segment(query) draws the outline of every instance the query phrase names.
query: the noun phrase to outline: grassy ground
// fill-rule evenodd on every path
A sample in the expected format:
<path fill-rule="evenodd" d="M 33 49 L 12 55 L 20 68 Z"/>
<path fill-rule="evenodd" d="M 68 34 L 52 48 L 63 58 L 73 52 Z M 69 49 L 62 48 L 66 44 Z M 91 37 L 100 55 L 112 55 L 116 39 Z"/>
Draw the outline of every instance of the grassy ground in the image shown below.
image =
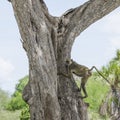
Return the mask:
<path fill-rule="evenodd" d="M 20 117 L 20 112 L 22 111 L 13 111 L 13 112 L 5 110 L 0 110 L 0 120 L 20 120 L 19 115 Z"/>

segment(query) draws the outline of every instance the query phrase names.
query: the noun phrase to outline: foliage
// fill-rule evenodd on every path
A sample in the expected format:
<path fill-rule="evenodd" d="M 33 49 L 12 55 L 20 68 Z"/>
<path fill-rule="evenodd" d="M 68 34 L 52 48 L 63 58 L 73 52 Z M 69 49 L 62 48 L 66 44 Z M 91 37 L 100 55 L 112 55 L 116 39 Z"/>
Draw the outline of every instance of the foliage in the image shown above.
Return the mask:
<path fill-rule="evenodd" d="M 9 110 L 18 110 L 23 108 L 27 105 L 26 104 L 23 100 L 22 97 L 22 93 L 23 89 L 27 83 L 28 81 L 28 77 L 27 76 L 25 77 L 24 78 L 19 80 L 19 82 L 16 86 L 16 88 L 14 94 L 13 94 L 11 99 L 7 106 L 5 107 Z"/>
<path fill-rule="evenodd" d="M 17 111 L 19 110 L 12 112 L 14 111 L 11 111 L 5 110 L 6 107 L 6 103 L 7 105 L 10 99 L 10 97 L 8 93 L 0 89 L 0 120 L 19 120 L 20 112 L 22 111 Z"/>
<path fill-rule="evenodd" d="M 104 74 L 113 85 L 116 84 L 117 84 L 118 87 L 120 80 L 119 81 L 120 78 L 120 50 L 117 50 L 116 52 L 116 56 L 109 62 L 107 66 L 102 67 L 101 72 L 104 73 Z"/>
<path fill-rule="evenodd" d="M 27 105 L 26 108 L 25 106 L 21 112 L 20 120 L 30 120 L 29 107 Z"/>
<path fill-rule="evenodd" d="M 16 91 L 14 95 L 8 104 L 6 108 L 9 110 L 18 110 L 23 108 L 26 104 L 23 100 L 22 98 L 22 94 L 20 92 Z"/>
<path fill-rule="evenodd" d="M 29 120 L 30 118 L 29 109 L 27 104 L 23 101 L 22 97 L 22 93 L 23 89 L 27 83 L 28 81 L 28 76 L 25 77 L 19 80 L 18 85 L 17 83 L 16 88 L 14 93 L 11 97 L 11 99 L 9 98 L 7 93 L 6 93 L 0 89 L 0 110 L 1 108 L 0 113 L 0 118 L 4 119 L 5 120 Z M 4 105 L 7 110 L 3 110 L 2 108 L 3 108 Z M 21 111 L 21 116 L 20 114 Z"/>
<path fill-rule="evenodd" d="M 0 89 L 0 110 L 3 109 L 5 109 L 5 107 L 9 100 L 9 96 L 8 93 Z"/>

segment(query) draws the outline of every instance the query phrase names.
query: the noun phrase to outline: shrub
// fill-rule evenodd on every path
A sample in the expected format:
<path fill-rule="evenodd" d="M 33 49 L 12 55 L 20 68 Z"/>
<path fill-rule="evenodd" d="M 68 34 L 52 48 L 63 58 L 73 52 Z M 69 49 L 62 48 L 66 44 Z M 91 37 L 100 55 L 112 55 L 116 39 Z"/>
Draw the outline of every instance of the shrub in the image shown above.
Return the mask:
<path fill-rule="evenodd" d="M 30 120 L 29 107 L 27 106 L 23 108 L 21 112 L 20 120 Z"/>
<path fill-rule="evenodd" d="M 27 76 L 25 77 L 24 78 L 19 80 L 19 82 L 16 86 L 15 92 L 13 94 L 10 101 L 9 102 L 6 107 L 7 110 L 18 110 L 24 108 L 26 105 L 27 104 L 23 101 L 22 96 L 22 92 L 24 88 L 28 81 L 28 77 Z"/>

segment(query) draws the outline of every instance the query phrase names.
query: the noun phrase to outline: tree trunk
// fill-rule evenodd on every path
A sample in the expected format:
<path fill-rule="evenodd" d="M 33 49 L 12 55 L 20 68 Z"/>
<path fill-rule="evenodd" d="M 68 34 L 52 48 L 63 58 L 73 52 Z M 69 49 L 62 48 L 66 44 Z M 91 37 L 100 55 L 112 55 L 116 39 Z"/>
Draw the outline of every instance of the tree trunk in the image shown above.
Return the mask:
<path fill-rule="evenodd" d="M 76 8 L 70 10 L 66 12 L 60 17 L 54 17 L 50 15 L 46 6 L 43 0 L 11 0 L 15 15 L 19 28 L 24 48 L 27 54 L 29 62 L 29 82 L 25 88 L 23 93 L 23 97 L 25 101 L 29 104 L 30 110 L 31 120 L 87 120 L 87 106 L 80 97 L 80 93 L 77 91 L 78 87 L 75 83 L 74 79 L 69 79 L 61 75 L 56 74 L 62 71 L 66 72 L 65 67 L 65 61 L 70 58 L 71 49 L 74 41 L 77 36 L 90 25 L 119 6 L 120 4 L 120 0 L 91 0 L 80 6 Z"/>

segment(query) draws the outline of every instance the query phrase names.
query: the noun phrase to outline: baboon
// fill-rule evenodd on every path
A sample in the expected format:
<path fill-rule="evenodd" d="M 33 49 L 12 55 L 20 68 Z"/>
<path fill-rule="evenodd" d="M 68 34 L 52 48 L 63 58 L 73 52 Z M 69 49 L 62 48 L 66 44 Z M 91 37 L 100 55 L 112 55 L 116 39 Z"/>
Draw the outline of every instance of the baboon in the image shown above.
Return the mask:
<path fill-rule="evenodd" d="M 79 91 L 83 90 L 84 96 L 80 98 L 84 98 L 88 97 L 88 95 L 86 91 L 85 85 L 88 79 L 92 74 L 92 72 L 91 71 L 95 68 L 98 73 L 109 83 L 110 83 L 98 70 L 95 66 L 92 66 L 90 70 L 88 67 L 87 67 L 83 65 L 81 65 L 77 63 L 71 59 L 72 60 L 66 60 L 65 66 L 66 66 L 67 73 L 62 73 L 64 72 L 58 73 L 65 76 L 66 77 L 71 78 L 72 76 L 72 74 L 74 74 L 78 76 L 79 77 L 81 77 L 81 81 L 80 90 Z"/>

